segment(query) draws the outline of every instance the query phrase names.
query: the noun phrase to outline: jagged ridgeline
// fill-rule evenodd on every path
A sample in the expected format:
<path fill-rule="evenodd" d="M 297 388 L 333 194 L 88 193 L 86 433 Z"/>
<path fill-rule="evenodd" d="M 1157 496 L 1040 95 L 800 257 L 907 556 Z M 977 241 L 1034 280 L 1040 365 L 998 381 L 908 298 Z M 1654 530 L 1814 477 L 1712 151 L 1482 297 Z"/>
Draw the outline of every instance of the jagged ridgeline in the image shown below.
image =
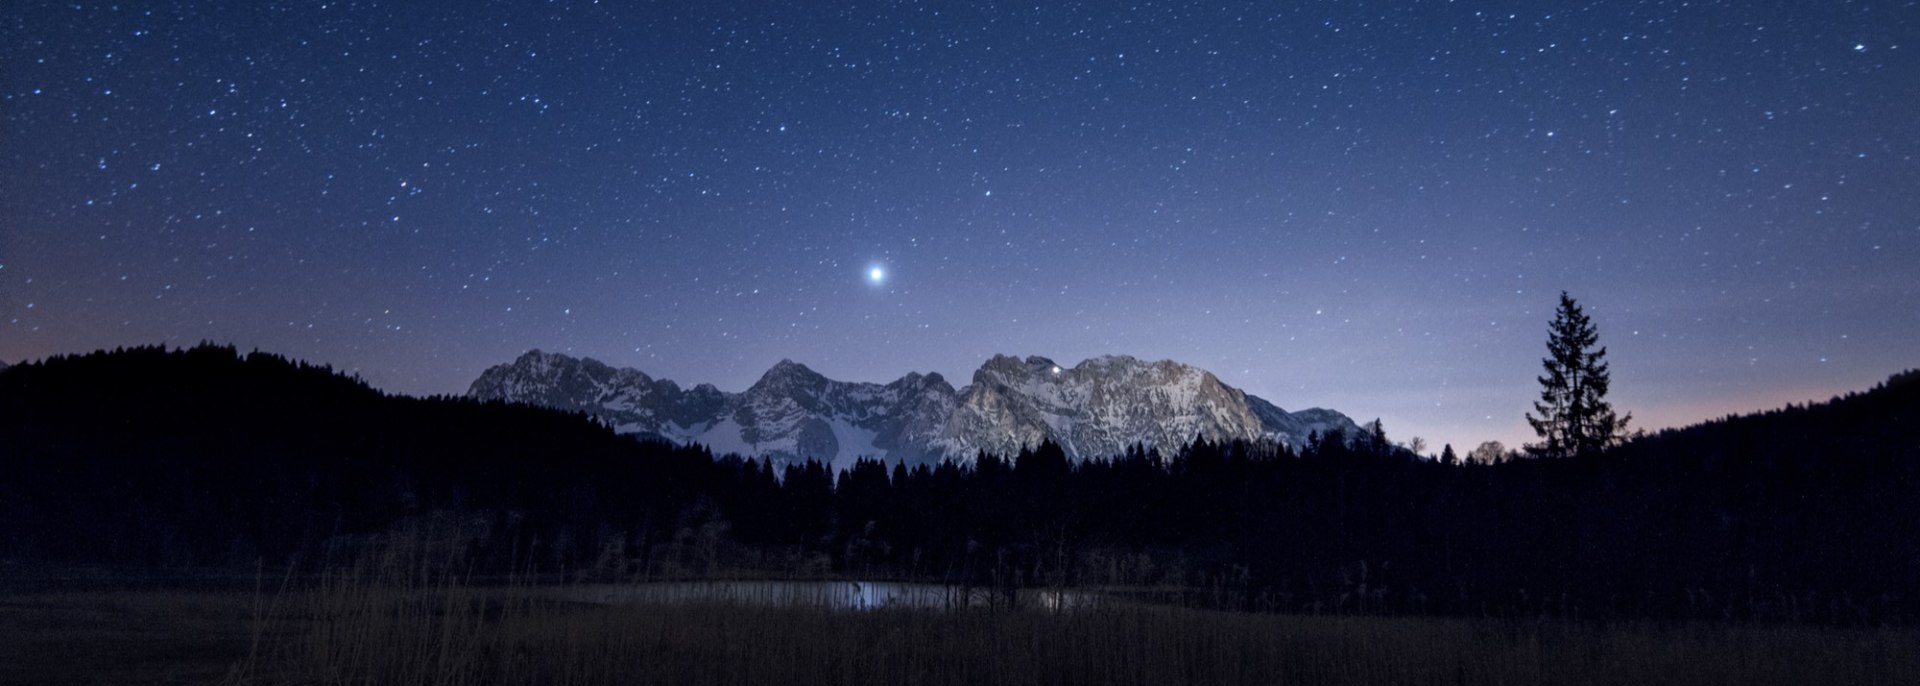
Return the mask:
<path fill-rule="evenodd" d="M 520 402 L 591 414 L 623 433 L 705 445 L 717 452 L 785 460 L 820 459 L 841 470 L 863 457 L 908 464 L 933 464 L 945 459 L 971 461 L 979 452 L 1007 456 L 1052 440 L 1076 461 L 1117 456 L 1134 446 L 1167 449 L 1187 445 L 1197 437 L 1212 441 L 1275 442 L 1298 450 L 1315 432 L 1359 436 L 1360 429 L 1346 414 L 1317 408 L 1292 413 L 1227 385 L 1210 372 L 1173 361 L 1144 361 L 1125 356 L 1100 356 L 1066 368 L 1044 357 L 995 356 L 974 372 L 971 385 L 956 389 L 939 374 L 910 373 L 888 384 L 835 381 L 791 360 L 781 360 L 744 392 L 728 394 L 706 383 L 687 389 L 632 368 L 614 368 L 595 360 L 535 350 L 485 371 L 471 386 L 470 397 Z"/>

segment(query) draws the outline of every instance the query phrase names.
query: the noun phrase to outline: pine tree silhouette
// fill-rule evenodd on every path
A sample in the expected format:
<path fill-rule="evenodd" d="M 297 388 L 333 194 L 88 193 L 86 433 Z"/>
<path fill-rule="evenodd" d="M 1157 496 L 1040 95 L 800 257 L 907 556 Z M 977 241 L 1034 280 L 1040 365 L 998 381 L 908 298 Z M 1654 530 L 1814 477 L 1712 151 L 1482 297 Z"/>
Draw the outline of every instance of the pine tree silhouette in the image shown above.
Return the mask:
<path fill-rule="evenodd" d="M 1598 339 L 1596 328 L 1574 299 L 1563 290 L 1547 343 L 1548 356 L 1543 359 L 1545 374 L 1537 379 L 1542 386 L 1540 399 L 1526 418 L 1542 442 L 1527 446 L 1532 453 L 1544 457 L 1567 457 L 1593 454 L 1622 441 L 1631 415 L 1617 416 L 1606 398 L 1611 383 L 1605 347 L 1596 347 Z"/>

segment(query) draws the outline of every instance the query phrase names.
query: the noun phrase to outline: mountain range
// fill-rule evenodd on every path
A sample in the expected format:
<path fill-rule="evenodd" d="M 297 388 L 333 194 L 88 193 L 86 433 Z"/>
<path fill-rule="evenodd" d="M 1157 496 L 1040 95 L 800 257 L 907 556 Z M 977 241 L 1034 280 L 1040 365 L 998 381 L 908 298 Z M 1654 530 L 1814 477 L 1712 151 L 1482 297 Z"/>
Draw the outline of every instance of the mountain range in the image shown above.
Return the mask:
<path fill-rule="evenodd" d="M 689 389 L 631 368 L 616 368 L 592 359 L 532 350 L 510 363 L 487 368 L 468 390 L 471 398 L 517 402 L 587 413 L 623 433 L 705 445 L 715 452 L 787 460 L 822 459 L 841 469 L 864 457 L 916 465 L 950 458 L 966 463 L 982 452 L 1006 457 L 1050 439 L 1076 460 L 1115 456 L 1136 445 L 1164 449 L 1189 443 L 1197 437 L 1215 440 L 1275 441 L 1298 447 L 1314 432 L 1337 430 L 1356 436 L 1362 429 L 1345 414 L 1320 408 L 1291 412 L 1223 383 L 1211 372 L 1173 361 L 1145 361 L 1122 355 L 1095 357 L 1067 369 L 1044 357 L 994 356 L 973 373 L 972 384 L 956 389 L 939 374 L 910 373 L 887 384 L 835 381 L 791 360 L 781 360 L 744 392 L 730 393 L 702 383 Z"/>

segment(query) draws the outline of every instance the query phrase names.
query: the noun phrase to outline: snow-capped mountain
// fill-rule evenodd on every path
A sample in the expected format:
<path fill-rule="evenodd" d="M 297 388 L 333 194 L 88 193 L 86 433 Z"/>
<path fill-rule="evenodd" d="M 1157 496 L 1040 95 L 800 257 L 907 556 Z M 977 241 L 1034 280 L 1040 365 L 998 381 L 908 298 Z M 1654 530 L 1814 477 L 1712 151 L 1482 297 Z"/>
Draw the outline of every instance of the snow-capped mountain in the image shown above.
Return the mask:
<path fill-rule="evenodd" d="M 727 393 L 705 384 L 688 389 L 633 369 L 610 367 L 595 360 L 533 350 L 513 362 L 489 368 L 470 386 L 470 397 L 529 403 L 591 414 L 622 432 L 704 444 L 717 452 L 790 459 L 825 458 L 841 469 L 863 456 L 910 463 L 971 459 L 980 451 L 1006 456 L 1050 438 L 1076 459 L 1115 455 L 1132 445 L 1169 446 L 1185 444 L 1198 435 L 1213 440 L 1275 440 L 1298 446 L 1314 431 L 1341 430 L 1357 436 L 1361 428 L 1342 413 L 1318 408 L 1292 413 L 1225 384 L 1208 371 L 1171 361 L 1148 362 L 1125 356 L 1096 357 L 1066 369 L 1044 357 L 995 356 L 974 373 L 972 384 L 957 390 L 938 374 L 913 373 L 887 384 L 834 381 L 790 360 L 782 360 L 743 393 Z"/>

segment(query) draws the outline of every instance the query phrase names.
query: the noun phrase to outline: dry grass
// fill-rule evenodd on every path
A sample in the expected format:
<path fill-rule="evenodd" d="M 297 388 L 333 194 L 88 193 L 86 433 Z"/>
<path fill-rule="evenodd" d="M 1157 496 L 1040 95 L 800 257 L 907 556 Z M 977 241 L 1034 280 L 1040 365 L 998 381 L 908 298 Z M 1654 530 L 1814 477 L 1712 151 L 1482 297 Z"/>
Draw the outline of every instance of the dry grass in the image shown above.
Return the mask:
<path fill-rule="evenodd" d="M 1701 684 L 1920 683 L 1920 632 L 1903 629 L 1826 629 L 1779 625 L 1602 625 L 1553 622 L 1257 615 L 1117 604 L 1060 613 L 1031 610 L 850 610 L 715 603 L 596 605 L 562 602 L 538 587 L 466 587 L 451 573 L 414 569 L 397 573 L 364 566 L 286 589 L 267 579 L 259 593 L 99 592 L 0 597 L 0 652 L 17 659 L 0 660 L 0 683 L 461 684 L 1170 684 Z"/>
<path fill-rule="evenodd" d="M 250 606 L 251 593 L 143 590 L 123 591 L 48 592 L 0 596 L 0 684 L 206 684 L 224 679 L 234 664 L 244 658 L 256 626 Z"/>
<path fill-rule="evenodd" d="M 1727 684 L 1920 683 L 1920 637 L 1905 631 L 1846 631 L 1764 626 L 1611 627 L 1456 620 L 1279 617 L 1147 607 L 1111 607 L 1070 613 L 891 610 L 865 612 L 733 605 L 578 606 L 498 603 L 475 596 L 450 601 L 438 615 L 416 601 L 398 600 L 390 611 L 317 624 L 316 631 L 291 641 L 273 667 L 250 675 L 253 683 L 572 684 L 1170 684 Z"/>
<path fill-rule="evenodd" d="M 1519 683 L 1893 683 L 1920 676 L 1907 645 L 1882 637 L 1832 636 L 1816 641 L 1799 632 L 1768 633 L 1743 629 L 1581 630 L 1563 626 L 1524 627 L 1415 620 L 1278 618 L 1156 608 L 1106 609 L 1072 614 L 884 612 L 863 615 L 815 610 L 726 607 L 603 608 L 550 621 L 521 623 L 504 634 L 518 654 L 500 670 L 504 683 L 893 683 L 1332 684 Z"/>

